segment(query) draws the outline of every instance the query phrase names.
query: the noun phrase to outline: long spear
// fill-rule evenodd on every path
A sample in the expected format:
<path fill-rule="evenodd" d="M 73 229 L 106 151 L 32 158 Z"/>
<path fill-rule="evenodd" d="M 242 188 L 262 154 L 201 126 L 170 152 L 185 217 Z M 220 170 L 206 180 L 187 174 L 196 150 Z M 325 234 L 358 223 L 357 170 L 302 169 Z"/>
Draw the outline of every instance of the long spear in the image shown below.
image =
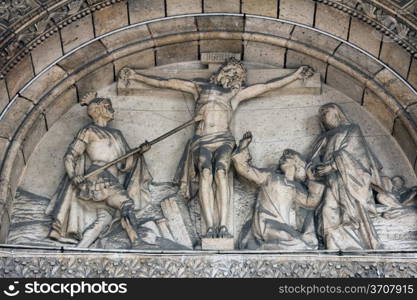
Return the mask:
<path fill-rule="evenodd" d="M 98 174 L 102 171 L 115 164 L 131 156 L 131 155 L 139 153 L 139 154 L 143 153 L 142 148 L 141 146 L 138 147 L 130 151 L 124 155 L 112 161 L 107 163 L 99 168 L 88 173 L 83 176 L 84 180 L 90 177 Z M 189 126 L 197 122 L 199 120 L 193 119 L 175 128 L 168 132 L 149 142 L 150 145 L 153 145 L 157 143 Z"/>

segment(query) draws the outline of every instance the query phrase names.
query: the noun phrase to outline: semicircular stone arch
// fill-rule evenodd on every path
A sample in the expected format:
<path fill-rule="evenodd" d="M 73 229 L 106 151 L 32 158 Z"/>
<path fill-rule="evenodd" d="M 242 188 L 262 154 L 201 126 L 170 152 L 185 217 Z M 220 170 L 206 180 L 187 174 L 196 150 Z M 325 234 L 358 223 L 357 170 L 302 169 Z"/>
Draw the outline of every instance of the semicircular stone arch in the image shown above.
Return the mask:
<path fill-rule="evenodd" d="M 0 120 L 0 153 L 2 160 L 0 180 L 1 234 L 0 238 L 4 241 L 8 231 L 13 200 L 26 166 L 35 148 L 50 128 L 88 92 L 99 90 L 114 83 L 121 67 L 149 68 L 183 62 L 198 61 L 204 52 L 241 52 L 242 61 L 292 69 L 307 64 L 320 73 L 323 83 L 345 94 L 360 105 L 377 119 L 386 131 L 394 137 L 412 167 L 416 168 L 416 157 L 417 131 L 415 106 L 417 99 L 414 87 L 417 80 L 414 59 L 407 49 L 387 39 L 375 28 L 329 5 L 310 1 L 293 1 L 291 5 L 283 1 L 261 1 L 261 5 L 243 5 L 238 1 L 230 1 L 230 7 L 217 14 L 220 1 L 204 1 L 206 7 L 202 8 L 200 1 L 187 1 L 187 5 L 169 1 L 137 1 L 137 6 L 115 1 L 91 14 L 82 15 L 52 34 L 20 60 L 0 82 L 3 111 Z M 341 25 L 333 26 L 331 18 L 341 18 Z"/>

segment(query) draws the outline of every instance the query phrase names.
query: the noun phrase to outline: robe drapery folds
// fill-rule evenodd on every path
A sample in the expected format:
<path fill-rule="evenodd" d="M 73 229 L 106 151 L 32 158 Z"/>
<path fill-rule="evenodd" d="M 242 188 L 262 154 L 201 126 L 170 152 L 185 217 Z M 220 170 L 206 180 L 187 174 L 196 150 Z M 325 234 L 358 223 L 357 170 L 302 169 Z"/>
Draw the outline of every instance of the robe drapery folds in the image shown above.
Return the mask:
<path fill-rule="evenodd" d="M 80 240 L 85 230 L 91 226 L 104 214 L 115 215 L 116 211 L 110 207 L 103 201 L 96 199 L 86 200 L 83 192 L 72 184 L 68 175 L 65 175 L 59 185 L 46 210 L 46 214 L 52 216 L 53 222 L 50 236 L 56 239 L 71 239 Z M 140 209 L 146 206 L 150 201 L 149 185 L 152 179 L 143 157 L 135 155 L 129 166 L 118 164 L 116 174 L 110 172 L 105 170 L 98 174 L 93 185 L 98 187 L 97 194 L 104 190 L 119 190 L 125 192 L 134 201 L 135 209 Z M 76 175 L 83 175 L 95 169 L 100 166 L 91 162 L 87 151 L 84 147 L 89 144 L 88 135 L 92 134 L 107 145 L 106 150 L 113 151 L 119 157 L 127 153 L 130 149 L 122 134 L 118 130 L 106 127 L 101 127 L 91 124 L 79 131 L 73 142 L 69 147 L 65 156 L 66 163 L 72 164 Z M 111 184 L 109 188 L 101 189 L 99 181 L 104 178 Z M 130 169 L 127 173 L 123 174 L 119 169 Z"/>
<path fill-rule="evenodd" d="M 312 164 L 323 163 L 332 166 L 333 171 L 325 176 L 326 188 L 322 204 L 318 211 L 318 233 L 322 236 L 326 249 L 377 249 L 380 245 L 378 237 L 370 216 L 376 213 L 371 184 L 380 185 L 379 163 L 370 150 L 358 125 L 347 123 L 323 133 L 317 140 L 313 149 Z"/>

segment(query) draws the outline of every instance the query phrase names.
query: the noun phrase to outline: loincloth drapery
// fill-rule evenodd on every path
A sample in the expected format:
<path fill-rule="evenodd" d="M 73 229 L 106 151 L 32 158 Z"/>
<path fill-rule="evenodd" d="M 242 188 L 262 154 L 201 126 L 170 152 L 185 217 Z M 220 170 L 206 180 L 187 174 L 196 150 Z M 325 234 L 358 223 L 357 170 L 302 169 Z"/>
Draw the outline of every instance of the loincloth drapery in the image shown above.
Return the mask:
<path fill-rule="evenodd" d="M 217 149 L 222 146 L 229 146 L 233 149 L 235 145 L 235 138 L 229 130 L 225 132 L 221 132 L 200 136 L 197 135 L 192 138 L 190 146 L 190 151 L 193 152 L 201 148 L 205 148 L 211 151 L 215 151 Z"/>

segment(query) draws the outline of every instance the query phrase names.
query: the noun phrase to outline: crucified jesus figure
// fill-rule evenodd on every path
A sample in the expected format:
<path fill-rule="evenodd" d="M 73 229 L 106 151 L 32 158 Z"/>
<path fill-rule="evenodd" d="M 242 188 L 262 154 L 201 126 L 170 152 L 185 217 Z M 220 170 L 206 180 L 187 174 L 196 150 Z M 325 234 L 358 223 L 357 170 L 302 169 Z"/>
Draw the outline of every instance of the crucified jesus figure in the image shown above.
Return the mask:
<path fill-rule="evenodd" d="M 311 77 L 314 72 L 310 67 L 303 66 L 290 75 L 263 83 L 244 87 L 247 71 L 243 64 L 235 58 L 230 58 L 210 78 L 209 82 L 178 79 L 169 79 L 144 75 L 127 68 L 121 70 L 119 77 L 128 84 L 130 80 L 135 80 L 151 86 L 176 90 L 192 94 L 196 102 L 195 113 L 194 117 L 197 123 L 194 136 L 188 144 L 189 166 L 192 170 L 181 172 L 187 176 L 187 180 L 180 180 L 182 183 L 193 180 L 192 175 L 195 174 L 198 178 L 199 184 L 198 189 L 200 205 L 203 218 L 207 227 L 206 238 L 222 238 L 231 237 L 227 224 L 230 196 L 228 173 L 231 163 L 231 155 L 235 145 L 235 140 L 230 129 L 233 113 L 241 102 L 255 97 L 269 91 L 280 88 L 293 82 Z M 188 166 L 182 166 L 184 170 Z"/>

